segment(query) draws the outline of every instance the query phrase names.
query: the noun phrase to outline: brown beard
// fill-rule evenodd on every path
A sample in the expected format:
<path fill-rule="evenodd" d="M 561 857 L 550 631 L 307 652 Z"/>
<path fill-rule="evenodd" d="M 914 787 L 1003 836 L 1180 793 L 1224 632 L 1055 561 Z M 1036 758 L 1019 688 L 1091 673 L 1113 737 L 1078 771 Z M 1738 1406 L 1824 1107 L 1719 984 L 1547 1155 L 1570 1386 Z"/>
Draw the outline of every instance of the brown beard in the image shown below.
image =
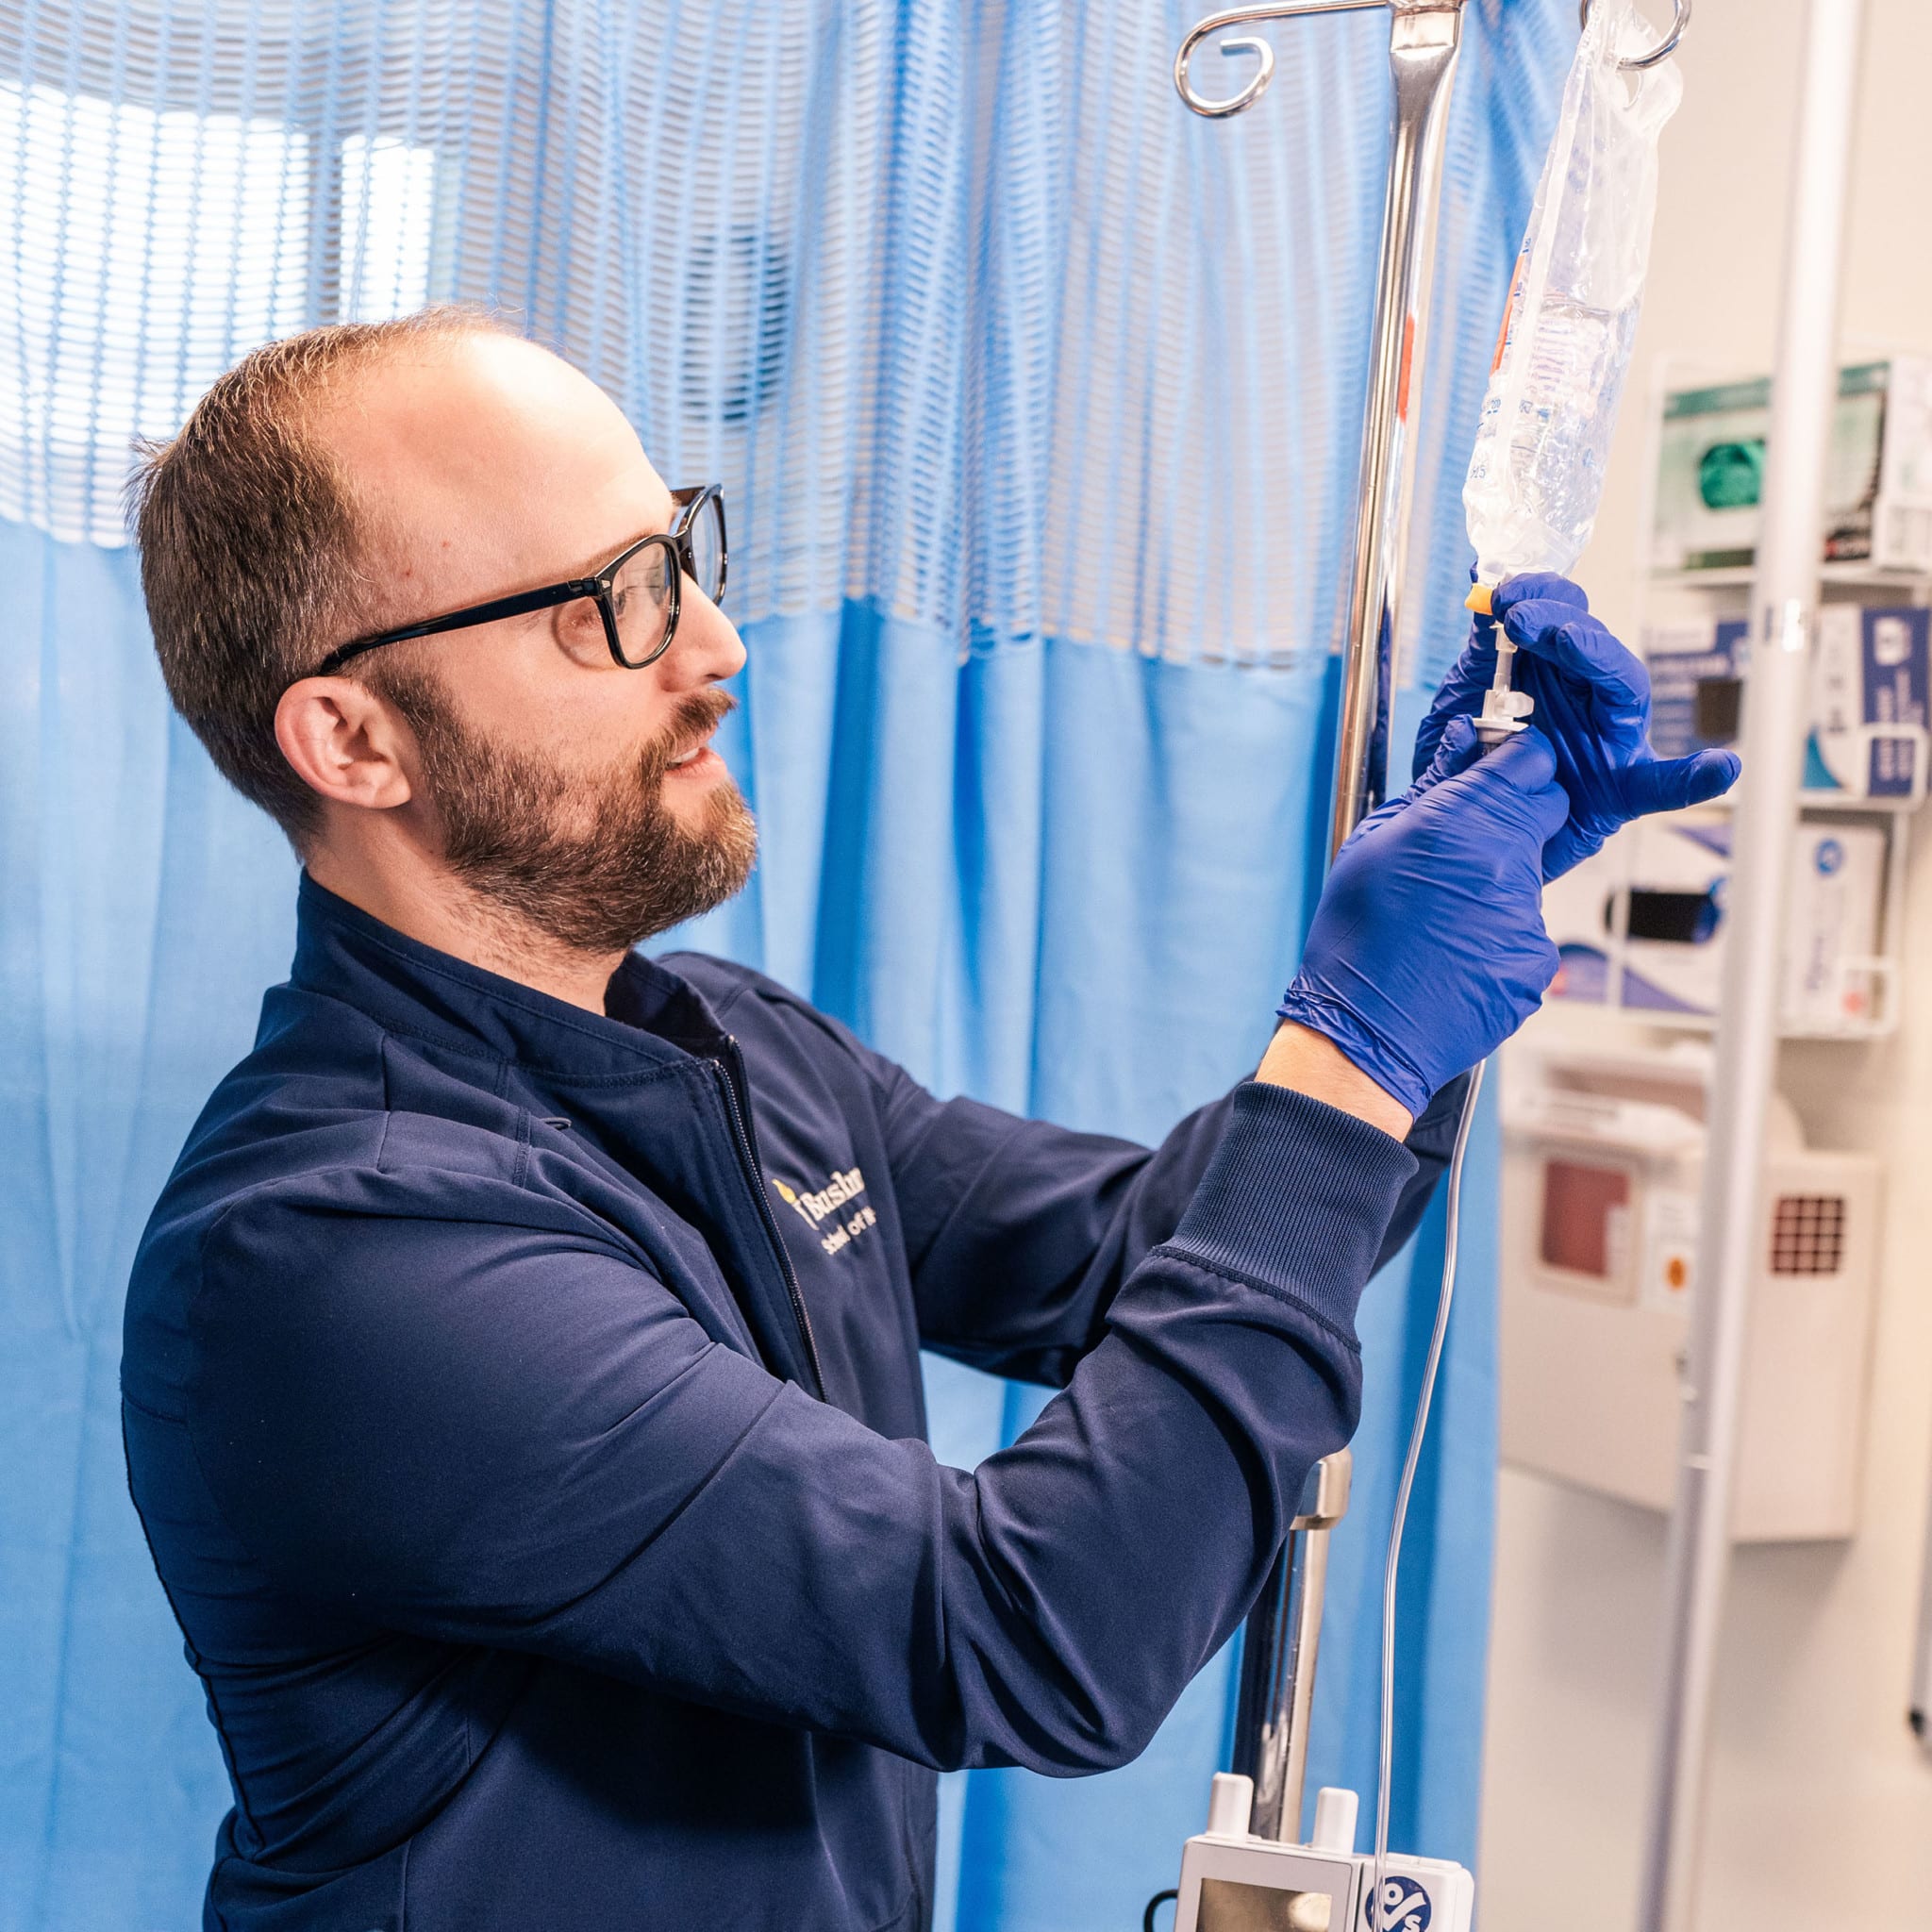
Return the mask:
<path fill-rule="evenodd" d="M 624 949 L 724 902 L 743 887 L 757 855 L 756 821 L 729 776 L 715 783 L 697 828 L 682 825 L 663 800 L 663 786 L 672 760 L 708 735 L 736 705 L 715 689 L 681 699 L 666 727 L 637 758 L 593 777 L 562 773 L 524 750 L 482 740 L 460 719 L 436 679 L 386 667 L 379 688 L 404 716 L 417 740 L 423 778 L 444 831 L 444 858 L 453 875 L 486 902 L 565 947 L 597 955 Z"/>

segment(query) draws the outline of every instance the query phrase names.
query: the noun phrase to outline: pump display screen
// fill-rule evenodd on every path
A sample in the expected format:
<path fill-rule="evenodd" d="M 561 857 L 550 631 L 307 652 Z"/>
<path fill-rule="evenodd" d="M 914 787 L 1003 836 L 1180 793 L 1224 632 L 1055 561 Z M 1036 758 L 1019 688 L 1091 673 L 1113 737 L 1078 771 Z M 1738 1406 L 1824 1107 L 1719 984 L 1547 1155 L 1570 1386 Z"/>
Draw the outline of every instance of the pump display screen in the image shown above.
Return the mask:
<path fill-rule="evenodd" d="M 1206 1877 L 1202 1879 L 1198 1923 L 1200 1932 L 1344 1932 L 1343 1916 L 1332 1893 L 1261 1888 L 1221 1878 Z"/>

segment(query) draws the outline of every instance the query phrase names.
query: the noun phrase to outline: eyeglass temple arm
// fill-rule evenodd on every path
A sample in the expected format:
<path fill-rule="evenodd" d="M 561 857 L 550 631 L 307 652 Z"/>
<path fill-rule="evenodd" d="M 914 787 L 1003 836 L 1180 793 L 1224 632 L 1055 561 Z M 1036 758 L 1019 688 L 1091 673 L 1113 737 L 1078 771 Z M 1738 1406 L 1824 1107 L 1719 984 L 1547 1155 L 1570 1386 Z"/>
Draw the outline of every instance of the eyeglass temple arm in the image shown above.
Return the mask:
<path fill-rule="evenodd" d="M 604 578 L 586 578 L 520 593 L 415 625 L 348 642 L 328 655 L 310 675 L 333 675 L 342 665 L 375 648 L 476 625 L 604 593 L 609 587 Z"/>

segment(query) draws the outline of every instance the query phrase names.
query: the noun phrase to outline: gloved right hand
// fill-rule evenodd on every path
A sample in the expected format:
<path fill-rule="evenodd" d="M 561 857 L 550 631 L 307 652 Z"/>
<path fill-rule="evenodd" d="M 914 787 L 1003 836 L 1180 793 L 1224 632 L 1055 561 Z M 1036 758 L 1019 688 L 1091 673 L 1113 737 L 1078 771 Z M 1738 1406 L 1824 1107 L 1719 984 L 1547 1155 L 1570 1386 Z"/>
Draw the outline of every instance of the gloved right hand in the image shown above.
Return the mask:
<path fill-rule="evenodd" d="M 1430 767 L 1407 791 L 1363 821 L 1340 851 L 1318 905 L 1298 973 L 1278 1010 L 1281 1016 L 1324 1035 L 1415 1117 L 1450 1079 L 1484 1059 L 1537 1008 L 1559 964 L 1540 908 L 1545 844 L 1564 827 L 1571 810 L 1549 742 L 1532 727 L 1485 757 L 1469 718 L 1448 722 Z"/>
<path fill-rule="evenodd" d="M 1493 592 L 1493 613 L 1474 618 L 1469 643 L 1447 675 L 1417 734 L 1416 771 L 1428 765 L 1449 717 L 1479 712 L 1496 670 L 1498 627 L 1518 649 L 1513 684 L 1534 700 L 1534 720 L 1556 752 L 1557 776 L 1571 801 L 1571 823 L 1544 852 L 1544 879 L 1554 879 L 1600 849 L 1610 835 L 1636 817 L 1703 803 L 1727 791 L 1740 774 L 1740 759 L 1730 750 L 1707 749 L 1676 758 L 1659 758 L 1650 749 L 1651 690 L 1646 667 L 1589 610 L 1587 594 L 1573 581 L 1552 573 L 1530 573 L 1507 578 Z"/>

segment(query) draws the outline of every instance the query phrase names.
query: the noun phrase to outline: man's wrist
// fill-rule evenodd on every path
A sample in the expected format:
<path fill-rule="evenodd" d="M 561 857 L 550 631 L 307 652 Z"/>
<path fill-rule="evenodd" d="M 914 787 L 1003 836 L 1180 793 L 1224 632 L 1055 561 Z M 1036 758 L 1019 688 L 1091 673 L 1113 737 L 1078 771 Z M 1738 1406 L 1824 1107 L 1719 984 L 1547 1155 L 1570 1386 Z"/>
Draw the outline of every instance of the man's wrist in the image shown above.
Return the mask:
<path fill-rule="evenodd" d="M 1399 1141 L 1407 1138 L 1414 1118 L 1392 1095 L 1349 1059 L 1330 1039 L 1291 1020 L 1278 1028 L 1257 1073 L 1257 1081 L 1283 1086 L 1357 1117 Z"/>

